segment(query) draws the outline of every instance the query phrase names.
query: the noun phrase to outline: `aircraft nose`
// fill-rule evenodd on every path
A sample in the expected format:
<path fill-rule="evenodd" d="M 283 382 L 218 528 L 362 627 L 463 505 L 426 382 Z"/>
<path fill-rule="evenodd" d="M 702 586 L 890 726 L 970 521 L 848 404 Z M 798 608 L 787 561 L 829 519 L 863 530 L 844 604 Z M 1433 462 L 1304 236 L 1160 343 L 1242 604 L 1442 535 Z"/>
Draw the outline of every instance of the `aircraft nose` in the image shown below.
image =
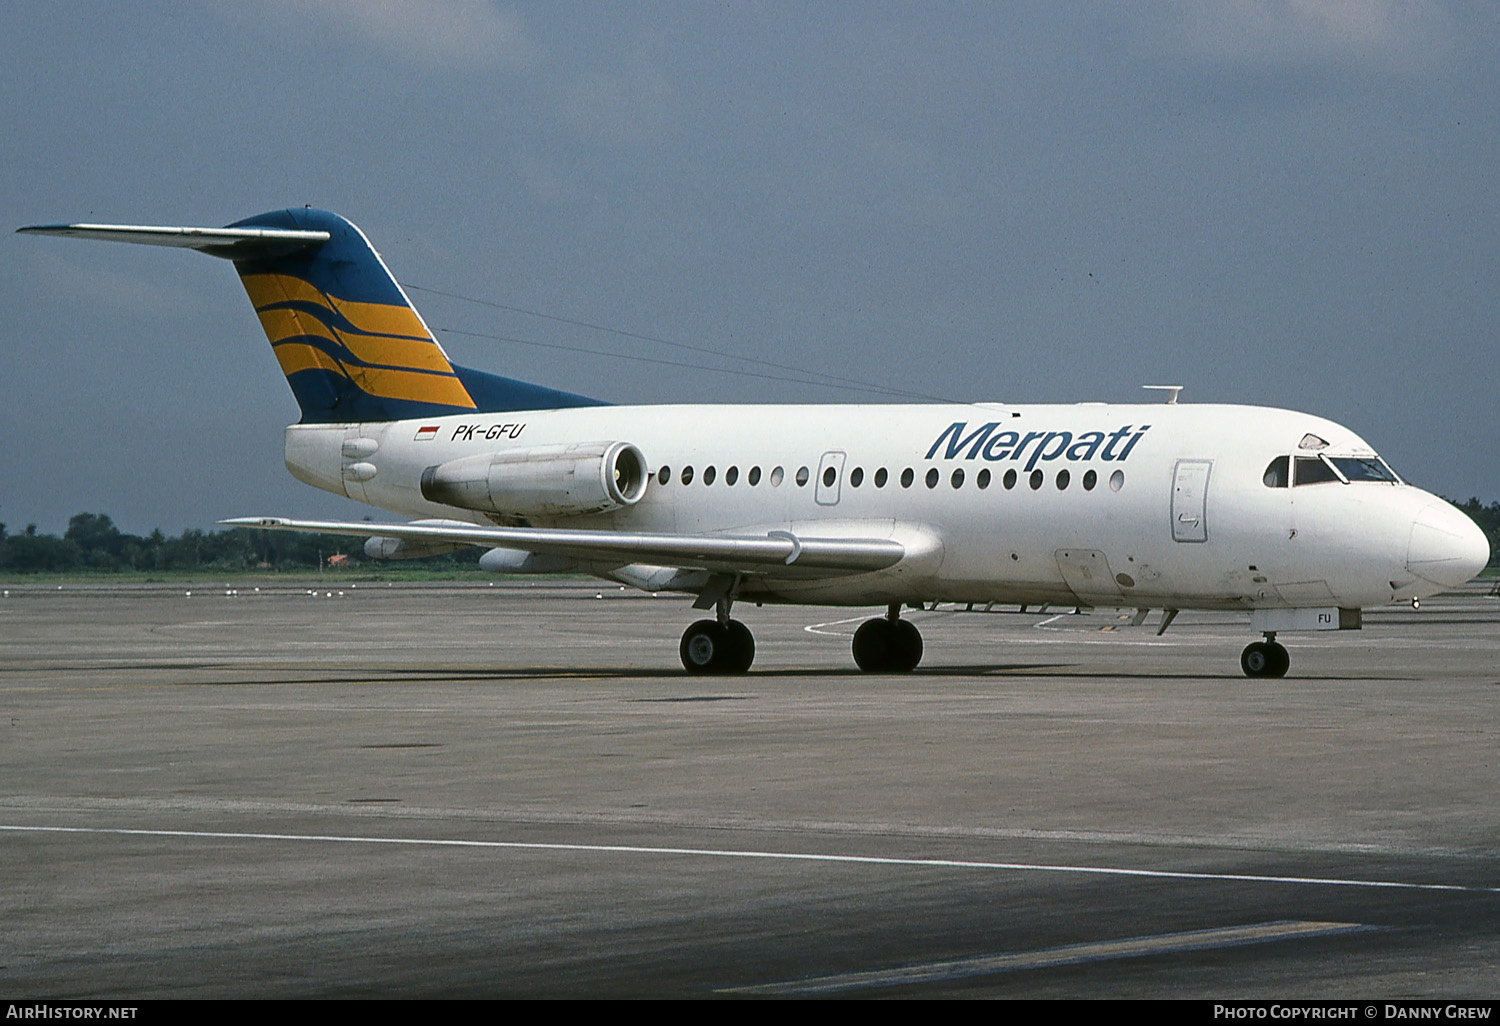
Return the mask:
<path fill-rule="evenodd" d="M 1408 549 L 1407 568 L 1418 577 L 1444 587 L 1456 587 L 1465 583 L 1479 573 L 1489 560 L 1490 550 L 1488 539 L 1471 519 L 1447 503 L 1436 503 L 1422 508 L 1413 522 Z"/>

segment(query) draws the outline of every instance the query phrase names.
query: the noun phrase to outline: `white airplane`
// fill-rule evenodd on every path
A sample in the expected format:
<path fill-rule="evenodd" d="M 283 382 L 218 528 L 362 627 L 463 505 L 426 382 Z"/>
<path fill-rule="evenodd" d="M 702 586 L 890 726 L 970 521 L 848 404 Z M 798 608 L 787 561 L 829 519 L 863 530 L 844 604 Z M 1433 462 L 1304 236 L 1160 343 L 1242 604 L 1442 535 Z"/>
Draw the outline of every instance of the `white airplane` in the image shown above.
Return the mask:
<path fill-rule="evenodd" d="M 1140 624 L 1150 609 L 1163 609 L 1162 632 L 1181 609 L 1245 611 L 1256 640 L 1240 656 L 1245 675 L 1280 678 L 1291 663 L 1279 632 L 1359 629 L 1362 607 L 1416 600 L 1469 581 L 1489 560 L 1488 539 L 1445 500 L 1403 482 L 1361 437 L 1329 420 L 1279 409 L 1175 403 L 1144 405 L 1030 405 L 619 406 L 454 365 L 358 227 L 331 212 L 291 209 L 262 214 L 220 229 L 79 224 L 26 227 L 21 232 L 189 248 L 232 260 L 303 413 L 285 432 L 285 465 L 305 483 L 414 519 L 405 525 L 258 518 L 226 520 L 237 526 L 364 536 L 372 557 L 419 557 L 471 545 L 487 548 L 480 567 L 503 573 L 583 572 L 643 589 L 693 594 L 696 609 L 716 611 L 684 632 L 679 653 L 688 673 L 742 674 L 755 657 L 752 633 L 730 614 L 736 602 L 886 607 L 853 635 L 854 661 L 866 672 L 909 672 L 922 659 L 922 638 L 901 609 L 937 601 L 1134 608 Z"/>

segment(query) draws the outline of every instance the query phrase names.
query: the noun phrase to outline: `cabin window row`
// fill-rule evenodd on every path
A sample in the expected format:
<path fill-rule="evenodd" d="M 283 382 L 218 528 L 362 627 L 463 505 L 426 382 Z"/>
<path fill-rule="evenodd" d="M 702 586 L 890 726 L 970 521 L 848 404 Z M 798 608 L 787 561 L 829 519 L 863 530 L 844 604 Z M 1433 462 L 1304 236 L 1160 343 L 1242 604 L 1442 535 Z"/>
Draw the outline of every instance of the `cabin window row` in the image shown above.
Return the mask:
<path fill-rule="evenodd" d="M 1036 468 L 1023 478 L 1012 468 L 1001 476 L 1000 485 L 1008 491 L 1023 481 L 1031 490 L 1041 490 L 1046 482 L 1046 473 Z M 700 477 L 691 465 L 682 467 L 677 478 L 685 486 L 699 479 L 703 485 L 712 485 L 720 478 L 714 465 L 704 468 Z M 1063 467 L 1054 474 L 1053 482 L 1057 490 L 1067 490 L 1073 482 L 1073 473 Z M 972 479 L 974 486 L 981 490 L 988 489 L 994 481 L 991 470 L 983 467 Z M 866 480 L 865 468 L 856 466 L 848 472 L 847 483 L 851 488 L 860 488 Z M 1098 473 L 1091 468 L 1081 475 L 1081 488 L 1091 492 L 1099 483 Z M 882 466 L 869 477 L 876 489 L 884 488 L 890 481 L 889 471 Z M 952 489 L 962 488 L 969 479 L 963 467 L 952 471 L 948 479 Z M 942 480 L 942 474 L 935 466 L 926 471 L 923 481 L 928 489 L 935 489 Z M 916 483 L 916 471 L 908 466 L 898 476 L 901 488 L 910 488 Z M 1120 492 L 1124 483 L 1124 472 L 1116 468 L 1108 479 L 1109 489 Z M 722 473 L 725 486 L 734 486 L 740 478 L 739 467 L 731 466 Z M 801 466 L 794 475 L 796 486 L 803 487 L 812 479 L 808 466 Z M 754 465 L 744 477 L 750 486 L 757 486 L 762 480 L 762 468 Z M 785 475 L 784 469 L 777 465 L 766 478 L 773 487 L 781 486 Z M 823 470 L 823 486 L 832 488 L 837 482 L 837 469 L 830 466 Z M 671 483 L 673 475 L 670 466 L 662 466 L 655 475 L 660 486 Z"/>

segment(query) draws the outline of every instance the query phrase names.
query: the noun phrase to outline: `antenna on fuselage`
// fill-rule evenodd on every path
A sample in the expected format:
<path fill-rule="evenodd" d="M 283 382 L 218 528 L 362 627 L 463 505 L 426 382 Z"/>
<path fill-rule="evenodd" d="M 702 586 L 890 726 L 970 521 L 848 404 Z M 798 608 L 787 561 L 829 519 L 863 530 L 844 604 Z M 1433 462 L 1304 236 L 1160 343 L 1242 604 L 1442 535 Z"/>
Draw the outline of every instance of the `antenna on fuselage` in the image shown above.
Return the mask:
<path fill-rule="evenodd" d="M 1178 404 L 1178 396 L 1185 386 L 1179 385 L 1149 385 L 1142 385 L 1142 389 L 1151 390 L 1161 390 L 1168 393 L 1165 402 L 1168 406 Z"/>

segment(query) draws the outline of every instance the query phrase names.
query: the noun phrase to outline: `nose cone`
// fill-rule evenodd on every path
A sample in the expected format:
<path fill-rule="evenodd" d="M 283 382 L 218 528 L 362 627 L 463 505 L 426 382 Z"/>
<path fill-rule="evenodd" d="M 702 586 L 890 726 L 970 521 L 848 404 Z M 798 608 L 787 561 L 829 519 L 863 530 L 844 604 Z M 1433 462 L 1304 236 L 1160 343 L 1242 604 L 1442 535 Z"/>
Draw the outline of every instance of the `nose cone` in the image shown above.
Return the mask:
<path fill-rule="evenodd" d="M 1406 566 L 1415 576 L 1444 587 L 1456 587 L 1465 583 L 1479 573 L 1488 562 L 1490 554 L 1488 539 L 1475 523 L 1464 514 L 1447 503 L 1437 503 L 1423 507 L 1412 525 Z"/>

